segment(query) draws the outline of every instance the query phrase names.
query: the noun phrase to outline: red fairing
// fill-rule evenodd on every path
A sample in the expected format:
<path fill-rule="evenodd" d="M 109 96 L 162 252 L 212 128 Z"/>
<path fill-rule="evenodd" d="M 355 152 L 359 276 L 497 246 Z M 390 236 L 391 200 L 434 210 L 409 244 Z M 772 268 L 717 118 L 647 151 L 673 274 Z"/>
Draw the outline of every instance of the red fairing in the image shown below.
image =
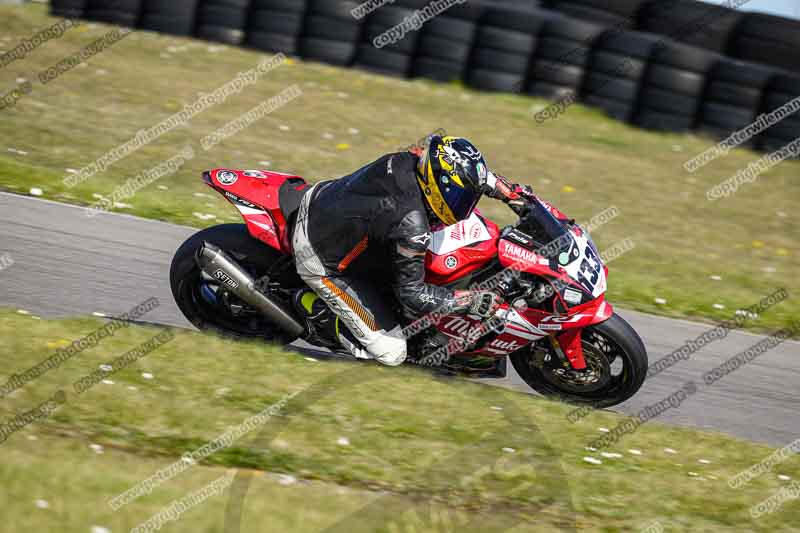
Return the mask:
<path fill-rule="evenodd" d="M 497 255 L 497 242 L 499 234 L 499 227 L 488 219 L 482 219 L 485 230 L 476 226 L 474 222 L 468 219 L 447 228 L 448 238 L 454 241 L 469 242 L 470 238 L 474 239 L 478 231 L 488 231 L 488 239 L 473 243 L 446 253 L 438 254 L 429 249 L 425 257 L 426 273 L 426 282 L 437 285 L 445 285 L 464 277 L 485 265 Z M 480 212 L 476 208 L 475 213 L 480 216 Z"/>
<path fill-rule="evenodd" d="M 262 170 L 214 169 L 203 174 L 205 182 L 220 193 L 239 210 L 246 223 L 249 232 L 256 238 L 286 254 L 291 254 L 291 246 L 288 239 L 288 229 L 279 204 L 279 188 L 288 180 L 297 180 L 296 187 L 303 188 L 308 186 L 301 177 L 294 175 Z"/>

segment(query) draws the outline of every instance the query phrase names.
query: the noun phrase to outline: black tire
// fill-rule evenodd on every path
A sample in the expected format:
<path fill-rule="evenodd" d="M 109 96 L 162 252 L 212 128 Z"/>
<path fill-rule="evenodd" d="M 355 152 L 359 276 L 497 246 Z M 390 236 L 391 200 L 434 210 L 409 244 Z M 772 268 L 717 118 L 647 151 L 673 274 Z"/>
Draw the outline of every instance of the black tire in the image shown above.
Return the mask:
<path fill-rule="evenodd" d="M 304 16 L 302 12 L 291 12 L 260 10 L 252 13 L 248 18 L 248 32 L 269 33 L 288 35 L 299 35 L 303 29 Z"/>
<path fill-rule="evenodd" d="M 693 46 L 686 44 L 669 41 L 664 41 L 662 46 L 656 47 L 651 57 L 651 61 L 656 64 L 672 67 L 681 70 L 704 74 L 710 71 L 721 58 L 719 54 Z"/>
<path fill-rule="evenodd" d="M 631 120 L 635 110 L 633 102 L 627 102 L 595 95 L 585 95 L 580 99 L 584 104 L 601 109 L 607 115 L 618 120 L 627 122 Z"/>
<path fill-rule="evenodd" d="M 540 81 L 534 81 L 533 83 L 528 85 L 525 90 L 527 94 L 544 98 L 551 100 L 556 100 L 571 94 L 577 94 L 576 88 Z"/>
<path fill-rule="evenodd" d="M 501 72 L 484 69 L 476 68 L 470 70 L 467 82 L 469 86 L 482 90 L 515 93 L 519 93 L 524 85 L 525 80 L 524 75 L 505 72 Z"/>
<path fill-rule="evenodd" d="M 87 0 L 51 0 L 50 5 L 50 14 L 54 16 L 69 18 L 81 18 L 85 12 Z"/>
<path fill-rule="evenodd" d="M 243 30 L 223 26 L 209 25 L 198 25 L 196 32 L 197 37 L 207 40 L 232 45 L 239 45 L 243 43 L 245 34 Z"/>
<path fill-rule="evenodd" d="M 190 18 L 194 19 L 194 15 L 198 5 L 199 0 L 170 0 L 168 3 L 163 0 L 142 0 L 142 15 L 151 15 L 180 18 Z"/>
<path fill-rule="evenodd" d="M 599 366 L 607 365 L 608 377 L 612 380 L 599 389 L 582 392 L 579 386 L 567 384 L 549 368 L 538 368 L 532 364 L 533 352 L 527 348 L 511 355 L 510 359 L 519 376 L 532 388 L 544 396 L 559 398 L 564 401 L 575 404 L 589 404 L 597 408 L 603 408 L 619 404 L 633 396 L 640 388 L 646 377 L 648 366 L 648 360 L 645 346 L 639 336 L 625 320 L 615 314 L 606 321 L 585 329 L 583 333 L 585 355 L 596 361 Z M 618 358 L 623 368 L 617 377 L 609 373 L 615 371 L 611 367 Z"/>
<path fill-rule="evenodd" d="M 569 0 L 570 3 L 582 4 L 595 9 L 603 10 L 630 18 L 635 17 L 641 9 L 643 5 L 648 3 L 651 0 Z"/>
<path fill-rule="evenodd" d="M 390 6 L 385 6 L 367 16 L 362 39 L 362 43 L 372 46 L 375 39 L 391 28 L 401 23 L 405 17 L 410 15 L 414 12 L 407 9 L 397 8 Z M 394 43 L 390 43 L 382 48 L 384 50 L 407 55 L 413 54 L 416 50 L 419 37 L 419 32 L 411 32 L 404 35 L 402 39 Z"/>
<path fill-rule="evenodd" d="M 182 244 L 174 255 L 170 269 L 170 284 L 173 296 L 182 313 L 194 326 L 201 330 L 210 330 L 227 337 L 244 338 L 257 338 L 284 343 L 293 341 L 284 332 L 273 326 L 262 315 L 255 313 L 240 317 L 232 315 L 221 302 L 220 288 L 215 292 L 211 289 L 203 289 L 217 284 L 212 280 L 205 280 L 194 258 L 204 241 L 214 244 L 236 259 L 242 267 L 248 270 L 253 277 L 263 275 L 283 254 L 252 237 L 243 224 L 225 224 L 207 228 L 193 235 Z M 285 280 L 287 287 L 299 282 L 299 277 L 295 280 L 291 277 Z"/>
<path fill-rule="evenodd" d="M 583 43 L 554 37 L 542 37 L 539 42 L 535 53 L 536 61 L 550 61 L 566 65 L 573 65 L 578 67 L 585 68 L 588 64 L 592 51 L 591 47 L 587 46 Z"/>
<path fill-rule="evenodd" d="M 106 10 L 96 10 L 88 11 L 84 15 L 84 19 L 132 28 L 136 27 L 139 21 L 139 17 L 138 13 Z"/>
<path fill-rule="evenodd" d="M 699 97 L 696 96 L 686 95 L 653 87 L 645 87 L 642 92 L 641 98 L 642 106 L 649 110 L 658 111 L 662 113 L 672 113 L 692 117 L 696 116 L 701 102 Z"/>
<path fill-rule="evenodd" d="M 639 83 L 635 80 L 613 77 L 595 73 L 589 72 L 587 76 L 581 93 L 584 97 L 589 96 L 596 96 L 611 99 L 622 102 L 632 106 L 636 103 L 639 93 Z"/>
<path fill-rule="evenodd" d="M 294 35 L 286 35 L 274 33 L 268 33 L 252 32 L 247 34 L 245 44 L 249 47 L 259 50 L 270 52 L 282 52 L 289 55 L 297 55 L 299 52 L 298 37 Z"/>
<path fill-rule="evenodd" d="M 763 41 L 774 41 L 787 44 L 794 47 L 795 49 L 800 48 L 800 21 L 793 20 L 783 17 L 759 13 L 747 13 L 737 29 L 737 34 L 751 36 Z"/>
<path fill-rule="evenodd" d="M 640 59 L 636 59 L 614 52 L 598 49 L 593 53 L 590 63 L 590 71 L 598 73 L 610 74 L 617 77 L 638 80 L 643 76 L 648 63 Z"/>
<path fill-rule="evenodd" d="M 534 64 L 533 69 L 528 80 L 532 83 L 544 82 L 576 89 L 580 88 L 583 83 L 586 73 L 582 67 L 547 61 L 539 61 Z"/>
<path fill-rule="evenodd" d="M 743 60 L 769 65 L 795 72 L 800 70 L 800 61 L 797 56 L 797 46 L 789 44 L 766 40 L 745 35 L 739 35 L 736 39 L 733 49 L 733 55 Z"/>
<path fill-rule="evenodd" d="M 628 18 L 611 12 L 606 10 L 585 6 L 574 2 L 558 2 L 553 8 L 563 14 L 573 18 L 615 28 L 623 28 L 630 29 L 634 28 L 636 23 L 635 19 Z"/>
<path fill-rule="evenodd" d="M 536 46 L 537 39 L 536 38 L 537 33 L 525 33 L 494 26 L 485 25 L 478 28 L 477 34 L 475 40 L 475 47 L 478 49 L 489 49 L 504 52 L 523 55 L 528 55 L 532 54 Z"/>
<path fill-rule="evenodd" d="M 310 38 L 302 38 L 299 45 L 299 49 L 301 57 L 324 62 L 340 66 L 349 66 L 351 65 L 357 49 L 355 43 L 343 43 L 326 39 Z"/>
<path fill-rule="evenodd" d="M 422 77 L 443 82 L 459 81 L 464 79 L 466 68 L 466 63 L 455 63 L 449 60 L 426 57 L 415 57 L 414 62 L 412 77 Z"/>
<path fill-rule="evenodd" d="M 251 9 L 254 11 L 262 10 L 278 12 L 304 12 L 306 9 L 308 4 L 306 0 L 252 0 Z"/>
<path fill-rule="evenodd" d="M 555 18 L 547 22 L 542 30 L 545 37 L 552 37 L 565 40 L 572 41 L 576 44 L 582 43 L 583 46 L 590 46 L 595 39 L 608 29 L 607 26 L 599 25 L 577 20 L 567 17 Z"/>
<path fill-rule="evenodd" d="M 355 44 L 358 40 L 360 36 L 361 24 L 353 21 L 323 16 L 314 15 L 307 18 L 302 32 L 303 36 L 316 39 L 325 39 L 342 43 Z"/>
<path fill-rule="evenodd" d="M 490 43 L 497 48 L 517 50 L 519 46 L 525 47 L 525 43 L 530 36 L 536 36 L 543 28 L 545 23 L 555 17 L 551 12 L 535 9 L 518 9 L 509 10 L 508 8 L 492 6 L 485 11 L 480 22 L 481 30 L 486 29 L 492 33 L 492 39 Z"/>
<path fill-rule="evenodd" d="M 150 31 L 181 36 L 191 36 L 194 32 L 194 20 L 192 15 L 188 14 L 184 17 L 165 16 L 156 14 L 144 14 L 139 21 L 139 28 Z"/>
<path fill-rule="evenodd" d="M 722 131 L 728 133 L 724 136 L 730 135 L 731 133 L 748 125 L 755 120 L 756 114 L 754 110 L 707 102 L 704 102 L 701 110 L 699 128 L 707 131 L 716 132 Z"/>
<path fill-rule="evenodd" d="M 142 8 L 142 0 L 89 0 L 86 5 L 84 16 L 87 20 L 91 20 L 133 28 L 138 24 Z"/>
<path fill-rule="evenodd" d="M 708 89 L 706 99 L 715 102 L 723 103 L 739 107 L 758 109 L 762 98 L 762 90 L 759 88 L 747 87 L 728 82 L 715 80 L 710 83 Z"/>
<path fill-rule="evenodd" d="M 472 56 L 470 63 L 470 70 L 475 69 L 483 69 L 519 75 L 524 78 L 530 62 L 530 55 L 515 54 L 489 49 L 483 48 L 474 50 Z"/>
<path fill-rule="evenodd" d="M 682 133 L 692 130 L 695 120 L 694 115 L 685 115 L 662 112 L 650 109 L 646 109 L 639 112 L 633 122 L 635 124 L 643 128 L 655 130 Z"/>
<path fill-rule="evenodd" d="M 710 51 L 726 53 L 730 47 L 739 23 L 742 19 L 742 13 L 732 9 L 693 0 L 672 0 L 668 2 L 647 2 L 640 13 L 640 30 L 668 36 L 671 40 L 683 42 Z"/>
<path fill-rule="evenodd" d="M 310 0 L 308 3 L 308 10 L 310 14 L 317 15 L 322 15 L 331 18 L 336 18 L 344 20 L 356 20 L 352 17 L 351 10 L 360 5 L 360 2 L 352 0 Z"/>
<path fill-rule="evenodd" d="M 647 72 L 645 80 L 645 85 L 666 89 L 671 91 L 690 95 L 701 96 L 704 90 L 706 83 L 706 78 L 703 74 L 682 70 L 668 66 L 653 64 Z"/>
<path fill-rule="evenodd" d="M 609 31 L 600 35 L 594 43 L 595 49 L 616 53 L 624 57 L 643 60 L 647 60 L 651 57 L 654 48 L 656 44 L 663 40 L 661 37 L 651 34 L 632 31 Z"/>
<path fill-rule="evenodd" d="M 363 43 L 359 46 L 358 51 L 354 65 L 358 67 L 378 73 L 392 76 L 407 77 L 411 74 L 412 58 L 410 55 L 385 49 L 377 49 L 370 44 Z"/>

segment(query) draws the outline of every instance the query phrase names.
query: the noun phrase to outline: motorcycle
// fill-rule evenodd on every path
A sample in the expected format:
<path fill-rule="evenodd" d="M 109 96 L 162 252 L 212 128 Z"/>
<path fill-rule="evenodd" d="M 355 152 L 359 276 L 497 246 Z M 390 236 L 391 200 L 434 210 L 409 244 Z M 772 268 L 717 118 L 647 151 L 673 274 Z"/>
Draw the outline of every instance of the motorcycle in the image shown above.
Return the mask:
<path fill-rule="evenodd" d="M 446 368 L 453 372 L 505 378 L 507 358 L 523 381 L 537 392 L 572 403 L 604 407 L 619 404 L 634 395 L 645 380 L 648 364 L 645 346 L 633 328 L 605 300 L 608 271 L 588 233 L 546 201 L 530 201 L 515 224 L 501 229 L 477 210 L 466 220 L 433 230 L 425 260 L 427 282 L 453 288 L 482 287 L 500 292 L 505 302 L 492 319 L 482 323 L 477 317 L 431 314 L 404 326 L 409 348 L 408 363 Z M 224 335 L 287 344 L 299 338 L 321 346 L 313 327 L 292 304 L 299 292 L 309 290 L 295 271 L 295 255 L 304 251 L 292 251 L 290 233 L 293 217 L 285 199 L 309 186 L 301 176 L 263 170 L 214 169 L 203 173 L 203 181 L 238 209 L 246 223 L 217 225 L 203 230 L 188 238 L 176 252 L 169 272 L 174 300 L 188 320 L 201 330 L 212 330 Z"/>

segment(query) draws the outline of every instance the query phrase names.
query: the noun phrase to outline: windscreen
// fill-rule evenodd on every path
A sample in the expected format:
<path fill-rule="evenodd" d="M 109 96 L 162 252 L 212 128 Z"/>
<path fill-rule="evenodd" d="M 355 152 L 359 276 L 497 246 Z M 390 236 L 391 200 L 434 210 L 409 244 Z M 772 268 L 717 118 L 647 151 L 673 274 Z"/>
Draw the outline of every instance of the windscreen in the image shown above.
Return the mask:
<path fill-rule="evenodd" d="M 568 257 L 574 241 L 571 234 L 539 201 L 530 203 L 530 210 L 521 220 L 519 229 L 532 237 L 538 246 L 537 254 L 558 260 L 563 253 Z"/>

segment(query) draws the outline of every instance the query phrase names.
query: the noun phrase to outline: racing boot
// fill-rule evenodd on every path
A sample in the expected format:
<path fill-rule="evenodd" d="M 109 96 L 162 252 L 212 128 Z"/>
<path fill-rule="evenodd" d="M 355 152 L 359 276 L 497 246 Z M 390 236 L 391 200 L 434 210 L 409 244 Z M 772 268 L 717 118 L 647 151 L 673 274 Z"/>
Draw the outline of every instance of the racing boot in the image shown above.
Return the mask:
<path fill-rule="evenodd" d="M 312 289 L 304 289 L 297 292 L 294 297 L 294 306 L 300 316 L 304 318 L 308 335 L 306 339 L 309 343 L 325 347 L 338 354 L 364 359 L 371 359 L 371 358 L 346 326 L 324 301 Z"/>

